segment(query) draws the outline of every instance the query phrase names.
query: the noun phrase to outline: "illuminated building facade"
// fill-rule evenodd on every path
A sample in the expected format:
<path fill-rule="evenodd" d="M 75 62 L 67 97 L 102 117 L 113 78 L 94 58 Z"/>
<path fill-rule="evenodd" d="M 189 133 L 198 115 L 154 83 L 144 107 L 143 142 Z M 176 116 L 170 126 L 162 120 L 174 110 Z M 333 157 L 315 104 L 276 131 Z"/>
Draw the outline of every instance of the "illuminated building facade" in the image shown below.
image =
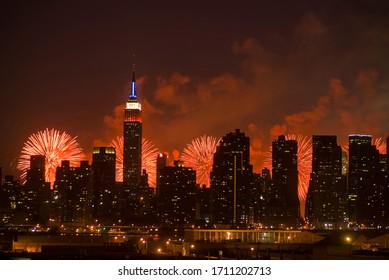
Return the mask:
<path fill-rule="evenodd" d="M 259 223 L 266 225 L 270 225 L 272 220 L 273 220 L 272 214 L 274 214 L 272 210 L 271 200 L 273 196 L 272 193 L 272 187 L 271 172 L 268 168 L 264 168 L 259 176 L 260 190 L 259 200 L 260 206 L 259 219 Z"/>
<path fill-rule="evenodd" d="M 79 167 L 70 167 L 70 161 L 62 161 L 61 166 L 56 168 L 56 178 L 53 189 L 52 206 L 52 222 L 61 224 L 68 223 L 76 225 L 84 225 L 90 221 L 90 212 L 92 192 L 92 183 L 91 178 L 92 172 L 92 168 L 87 161 L 81 161 Z"/>
<path fill-rule="evenodd" d="M 261 217 L 262 207 L 263 205 L 262 201 L 264 194 L 263 190 L 265 181 L 261 174 L 253 173 L 252 178 L 252 182 L 251 186 L 249 190 L 249 224 L 254 224 L 261 223 Z"/>
<path fill-rule="evenodd" d="M 160 186 L 160 182 L 159 177 L 160 179 L 160 174 L 161 170 L 162 170 L 166 167 L 167 163 L 167 155 L 163 153 L 159 153 L 157 156 L 156 165 L 156 195 L 158 198 L 159 194 Z"/>
<path fill-rule="evenodd" d="M 342 173 L 342 149 L 337 143 L 337 136 L 320 136 L 314 135 L 312 138 L 312 170 L 306 204 L 306 216 L 310 224 L 318 228 L 338 228 L 344 225 L 346 216 L 345 207 L 346 190 L 345 179 Z"/>
<path fill-rule="evenodd" d="M 25 215 L 27 215 L 28 211 L 26 208 L 28 200 L 25 190 L 19 183 L 18 181 L 15 181 L 13 175 L 5 175 L 3 183 L 0 187 L 0 225 L 5 225 L 11 223 L 17 224 L 21 224 L 25 222 Z"/>
<path fill-rule="evenodd" d="M 380 170 L 379 165 L 379 152 L 374 145 L 372 145 L 372 135 L 352 134 L 354 135 L 349 135 L 349 161 L 348 184 L 349 219 L 350 222 L 354 224 L 367 226 L 371 224 L 374 219 L 375 214 L 380 192 L 377 188 L 377 175 Z"/>
<path fill-rule="evenodd" d="M 131 218 L 131 220 L 137 224 L 148 225 L 153 224 L 155 221 L 156 208 L 155 206 L 156 202 L 155 201 L 154 188 L 150 187 L 148 183 L 148 174 L 144 168 L 142 172 L 139 190 L 136 197 L 135 196 L 135 201 L 133 206 L 134 212 Z"/>
<path fill-rule="evenodd" d="M 92 164 L 93 174 L 92 179 L 93 183 L 92 212 L 92 218 L 95 222 L 102 223 L 114 222 L 118 215 L 118 195 L 115 186 L 116 156 L 114 147 L 95 147 L 93 150 L 93 160 Z"/>
<path fill-rule="evenodd" d="M 141 106 L 136 91 L 135 69 L 133 69 L 133 74 L 131 88 L 131 92 L 126 104 L 125 108 L 124 131 L 123 156 L 123 184 L 125 189 L 132 195 L 136 196 L 138 192 L 141 178 L 142 158 L 142 121 Z"/>
<path fill-rule="evenodd" d="M 250 200 L 249 196 L 252 185 L 253 176 L 252 165 L 250 165 L 250 139 L 237 128 L 234 132 L 229 133 L 221 139 L 214 155 L 214 159 L 211 174 L 211 187 L 213 199 L 213 224 L 226 224 L 235 226 L 240 225 L 247 225 L 250 221 Z"/>
<path fill-rule="evenodd" d="M 175 161 L 173 166 L 168 166 L 161 170 L 159 180 L 160 189 L 158 198 L 158 211 L 160 226 L 164 228 L 175 228 L 177 227 L 182 228 L 194 224 L 195 220 L 195 212 L 196 206 L 195 202 L 197 186 L 196 185 L 196 171 L 189 167 L 185 167 L 182 161 Z"/>
<path fill-rule="evenodd" d="M 373 181 L 374 175 L 378 170 L 379 160 L 379 154 L 377 149 L 372 144 L 372 135 L 354 134 L 349 136 L 349 161 L 348 184 L 348 195 L 349 217 L 350 222 L 355 223 L 360 222 L 361 211 L 360 206 L 362 206 L 363 197 L 361 197 L 362 193 L 373 188 L 374 180 Z"/>
<path fill-rule="evenodd" d="M 201 226 L 205 226 L 210 223 L 213 219 L 212 218 L 212 202 L 211 189 L 203 185 L 197 189 L 196 198 L 196 217 L 197 225 Z"/>
<path fill-rule="evenodd" d="M 45 156 L 41 155 L 33 155 L 30 159 L 30 168 L 27 172 L 27 179 L 24 187 L 27 198 L 26 204 L 27 212 L 26 223 L 37 223 L 46 224 L 49 219 L 50 195 L 50 183 L 45 181 Z"/>
<path fill-rule="evenodd" d="M 279 139 L 272 142 L 272 178 L 273 182 L 272 191 L 272 198 L 271 203 L 273 212 L 269 216 L 274 218 L 269 222 L 276 227 L 293 226 L 298 223 L 299 215 L 298 183 L 297 154 L 297 140 L 286 140 L 285 136 L 282 135 L 277 138 Z"/>

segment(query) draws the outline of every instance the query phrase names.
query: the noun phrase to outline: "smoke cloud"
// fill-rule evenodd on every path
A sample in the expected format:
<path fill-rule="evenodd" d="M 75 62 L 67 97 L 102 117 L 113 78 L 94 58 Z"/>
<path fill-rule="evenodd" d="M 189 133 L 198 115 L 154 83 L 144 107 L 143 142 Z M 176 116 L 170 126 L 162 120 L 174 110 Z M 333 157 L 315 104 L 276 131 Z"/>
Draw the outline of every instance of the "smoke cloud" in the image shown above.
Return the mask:
<path fill-rule="evenodd" d="M 235 69 L 207 78 L 192 77 L 179 71 L 154 78 L 155 87 L 150 87 L 146 93 L 138 89 L 143 107 L 144 131 L 145 137 L 153 141 L 160 150 L 172 151 L 173 159 L 192 140 L 204 134 L 217 137 L 221 137 L 239 127 L 251 140 L 251 160 L 256 172 L 260 171 L 272 140 L 279 135 L 288 133 L 304 135 L 310 137 L 315 134 L 337 135 L 339 144 L 345 144 L 349 133 L 368 133 L 376 137 L 386 137 L 389 130 L 389 114 L 387 110 L 389 104 L 388 83 L 389 66 L 382 61 L 382 44 L 363 44 L 366 38 L 373 40 L 372 34 L 385 32 L 385 27 L 374 24 L 374 30 L 362 28 L 358 25 L 348 25 L 344 27 L 345 22 L 325 19 L 313 12 L 307 12 L 291 30 L 287 48 L 283 45 L 284 41 L 280 39 L 271 45 L 260 38 L 248 38 L 242 41 L 236 41 L 231 46 L 231 52 L 240 59 Z M 119 104 L 104 120 L 106 128 L 121 136 L 124 106 Z M 345 42 L 338 29 L 346 28 L 356 32 L 350 32 L 349 42 Z M 384 41 L 384 45 L 389 48 L 389 40 Z"/>

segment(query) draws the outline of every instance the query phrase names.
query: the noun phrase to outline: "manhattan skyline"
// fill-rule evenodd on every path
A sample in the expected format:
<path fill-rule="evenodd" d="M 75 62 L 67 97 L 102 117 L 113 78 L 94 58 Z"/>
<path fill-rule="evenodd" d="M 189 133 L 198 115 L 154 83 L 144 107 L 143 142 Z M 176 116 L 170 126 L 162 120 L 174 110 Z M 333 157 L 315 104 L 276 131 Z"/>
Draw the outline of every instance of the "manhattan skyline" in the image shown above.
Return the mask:
<path fill-rule="evenodd" d="M 0 87 L 0 132 L 0 164 L 3 168 L 3 174 L 15 174 L 10 166 L 14 161 L 15 167 L 24 142 L 30 135 L 47 127 L 65 131 L 77 139 L 90 161 L 93 146 L 109 145 L 111 140 L 123 134 L 124 102 L 130 91 L 132 64 L 136 62 L 138 87 L 144 122 L 144 137 L 153 142 L 158 150 L 172 155 L 182 151 L 190 141 L 203 135 L 220 137 L 238 127 L 251 138 L 251 160 L 257 173 L 262 167 L 272 141 L 280 134 L 325 135 L 337 135 L 339 144 L 346 145 L 348 134 L 359 133 L 370 134 L 375 138 L 386 138 L 389 130 L 389 114 L 385 108 L 389 104 L 388 85 L 388 74 L 389 21 L 383 4 L 372 4 L 367 1 L 321 1 L 314 3 L 280 1 L 284 5 L 253 3 L 244 0 L 239 6 L 212 7 L 213 4 L 181 7 L 173 1 L 165 6 L 142 7 L 133 3 L 123 3 L 106 6 L 100 2 L 93 6 L 79 4 L 8 4 L 1 31 L 4 39 L 1 50 L 2 61 Z"/>

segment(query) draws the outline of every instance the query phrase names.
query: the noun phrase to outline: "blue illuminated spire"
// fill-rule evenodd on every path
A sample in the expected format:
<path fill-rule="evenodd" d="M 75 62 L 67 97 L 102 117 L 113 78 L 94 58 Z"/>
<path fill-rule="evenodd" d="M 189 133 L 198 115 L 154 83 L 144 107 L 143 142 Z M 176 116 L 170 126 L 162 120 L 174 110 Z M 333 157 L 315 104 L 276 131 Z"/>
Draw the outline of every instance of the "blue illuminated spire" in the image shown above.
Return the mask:
<path fill-rule="evenodd" d="M 133 64 L 133 73 L 132 82 L 131 89 L 131 93 L 129 97 L 131 99 L 136 99 L 138 98 L 136 92 L 136 88 L 135 71 L 135 64 Z"/>

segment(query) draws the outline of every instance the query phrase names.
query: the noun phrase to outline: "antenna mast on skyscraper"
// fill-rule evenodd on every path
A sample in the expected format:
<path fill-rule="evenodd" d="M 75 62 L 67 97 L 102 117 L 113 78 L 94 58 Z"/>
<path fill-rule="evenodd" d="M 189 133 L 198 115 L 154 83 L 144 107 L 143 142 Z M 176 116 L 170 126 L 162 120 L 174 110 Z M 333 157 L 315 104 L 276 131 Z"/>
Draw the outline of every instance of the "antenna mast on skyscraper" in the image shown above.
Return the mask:
<path fill-rule="evenodd" d="M 133 54 L 133 65 L 132 69 L 133 71 L 132 82 L 130 98 L 137 98 L 136 89 L 135 71 L 135 54 Z"/>

